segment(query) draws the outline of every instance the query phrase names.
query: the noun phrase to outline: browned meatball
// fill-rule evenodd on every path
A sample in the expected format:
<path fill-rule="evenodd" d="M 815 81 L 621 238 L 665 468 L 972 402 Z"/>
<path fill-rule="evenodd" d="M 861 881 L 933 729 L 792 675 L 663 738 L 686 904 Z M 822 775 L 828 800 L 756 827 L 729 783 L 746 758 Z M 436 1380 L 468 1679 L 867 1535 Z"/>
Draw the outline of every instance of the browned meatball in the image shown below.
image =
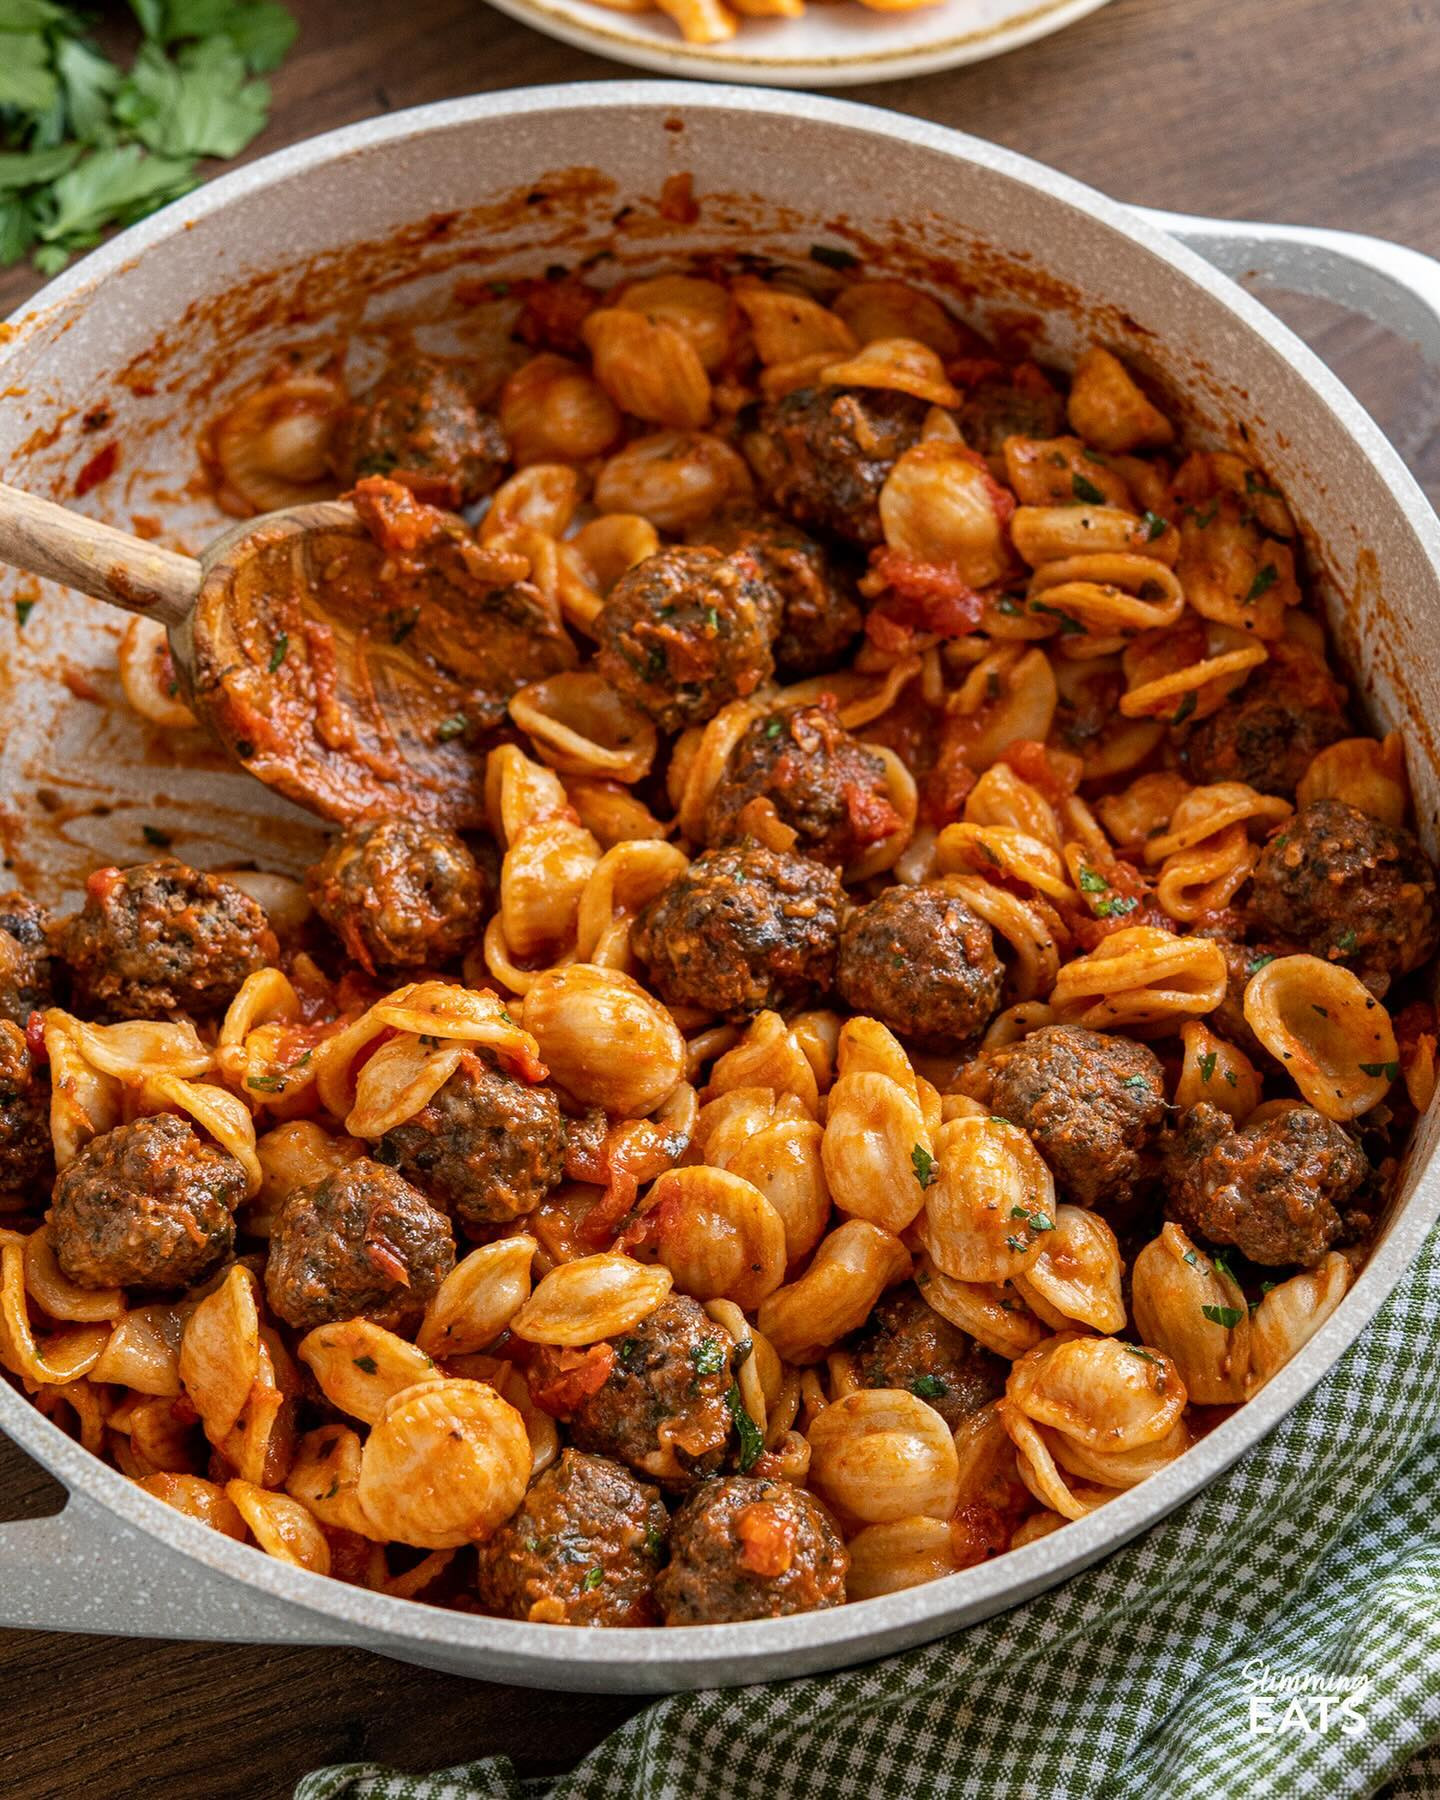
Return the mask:
<path fill-rule="evenodd" d="M 272 1311 L 287 1324 L 300 1331 L 361 1316 L 393 1329 L 415 1321 L 455 1263 L 455 1242 L 449 1219 L 395 1171 L 363 1158 L 309 1185 L 291 1191 L 277 1215 L 270 1238 L 264 1284 Z"/>
<path fill-rule="evenodd" d="M 1067 428 L 1065 399 L 1033 365 L 989 373 L 967 390 L 955 416 L 967 445 L 989 459 L 1000 459 L 1005 439 L 1012 436 L 1047 440 L 1064 434 Z"/>
<path fill-rule="evenodd" d="M 48 1216 L 50 1237 L 62 1273 L 84 1287 L 180 1288 L 199 1282 L 230 1255 L 235 1237 L 233 1210 L 246 1195 L 244 1167 L 229 1152 L 199 1137 L 187 1119 L 167 1114 L 145 1117 L 92 1139 L 58 1175 Z"/>
<path fill-rule="evenodd" d="M 1350 734 L 1343 712 L 1344 693 L 1321 661 L 1304 650 L 1281 642 L 1271 647 L 1271 656 L 1219 710 L 1190 729 L 1185 741 L 1184 758 L 1194 779 L 1202 783 L 1238 780 L 1262 792 L 1294 800 L 1296 787 L 1316 753 Z"/>
<path fill-rule="evenodd" d="M 375 385 L 351 405 L 342 423 L 331 455 L 337 476 L 348 485 L 365 476 L 388 476 L 431 504 L 456 509 L 481 497 L 496 486 L 509 453 L 506 439 L 496 419 L 478 409 L 464 380 L 443 362 L 416 356 L 389 367 Z"/>
<path fill-rule="evenodd" d="M 831 1516 L 810 1494 L 782 1480 L 732 1475 L 702 1484 L 677 1510 L 672 1521 L 671 1560 L 657 1581 L 657 1594 L 666 1626 L 702 1625 L 781 1616 L 843 1605 L 850 1558 Z"/>
<path fill-rule="evenodd" d="M 240 889 L 218 877 L 168 858 L 126 869 L 102 868 L 89 877 L 84 908 L 64 925 L 59 948 L 69 970 L 78 1010 L 128 1018 L 160 1018 L 179 1012 L 202 1014 L 223 1010 L 250 974 L 276 961 L 279 945 L 261 907 Z"/>
<path fill-rule="evenodd" d="M 1215 1244 L 1235 1246 L 1246 1258 L 1260 1265 L 1313 1267 L 1345 1233 L 1342 1209 L 1365 1186 L 1370 1170 L 1364 1154 L 1342 1128 L 1308 1106 L 1299 1105 L 1237 1130 L 1228 1115 L 1206 1101 L 1191 1108 L 1165 1140 L 1164 1163 L 1167 1214 L 1196 1236 Z"/>
<path fill-rule="evenodd" d="M 1162 1065 L 1152 1051 L 1140 1043 L 1073 1025 L 1048 1026 L 982 1058 L 966 1086 L 991 1112 L 1028 1131 L 1067 1200 L 1107 1213 L 1127 1208 L 1151 1171 L 1153 1141 L 1163 1121 L 1166 1106 Z"/>
<path fill-rule="evenodd" d="M 806 857 L 745 845 L 704 852 L 637 916 L 632 942 L 656 989 L 669 1005 L 687 1005 L 740 1021 L 763 1009 L 805 1000 L 829 990 L 833 982 L 844 893 L 836 872 Z"/>
<path fill-rule="evenodd" d="M 733 1380 L 733 1340 L 691 1297 L 674 1293 L 613 1346 L 614 1362 L 603 1385 L 581 1401 L 570 1422 L 571 1438 L 582 1448 L 614 1457 L 669 1488 L 681 1488 L 720 1468 L 734 1420 L 728 1397 Z"/>
<path fill-rule="evenodd" d="M 750 694 L 774 672 L 772 647 L 780 617 L 780 600 L 753 556 L 743 551 L 728 555 L 702 547 L 665 549 L 628 569 L 616 583 L 593 627 L 599 644 L 595 668 L 619 691 L 668 733 L 706 721 L 730 701 Z"/>
<path fill-rule="evenodd" d="M 994 950 L 992 931 L 944 880 L 912 885 L 894 885 L 848 917 L 841 938 L 836 985 L 853 1011 L 876 1019 L 899 1034 L 930 1046 L 973 1036 L 988 1024 L 999 1004 L 1005 972 Z"/>
<path fill-rule="evenodd" d="M 7 1019 L 23 1029 L 31 1012 L 52 1004 L 51 965 L 46 913 L 26 896 L 14 891 L 0 896 L 0 1019 Z"/>
<path fill-rule="evenodd" d="M 349 827 L 334 838 L 322 859 L 307 872 L 307 889 L 317 912 L 340 938 L 348 953 L 367 970 L 441 965 L 457 958 L 480 931 L 488 900 L 487 882 L 468 847 L 453 831 L 417 820 L 389 819 Z"/>
<path fill-rule="evenodd" d="M 892 389 L 832 387 L 796 389 L 776 400 L 763 403 L 743 441 L 744 452 L 769 503 L 800 524 L 816 526 L 869 549 L 882 541 L 878 504 L 879 493 L 899 456 L 918 442 L 929 403 Z"/>
<path fill-rule="evenodd" d="M 859 632 L 863 617 L 852 578 L 840 570 L 835 559 L 821 544 L 782 517 L 762 513 L 741 504 L 712 517 L 693 529 L 689 540 L 728 553 L 740 550 L 750 553 L 782 601 L 781 628 L 773 648 L 777 668 L 786 676 L 799 677 L 827 671 L 841 660 Z"/>
<path fill-rule="evenodd" d="M 610 1459 L 569 1448 L 532 1483 L 518 1511 L 478 1551 L 478 1590 L 481 1601 L 491 1613 L 528 1622 L 578 1626 L 642 1626 L 659 1623 L 654 1584 L 669 1538 L 669 1517 L 656 1487 L 638 1481 L 625 1467 Z"/>
<path fill-rule="evenodd" d="M 751 835 L 745 809 L 756 799 L 768 800 L 782 823 L 797 832 L 796 849 L 815 859 L 843 867 L 898 829 L 901 821 L 890 802 L 885 760 L 841 727 L 834 698 L 828 695 L 818 704 L 773 712 L 754 720 L 732 749 L 706 811 L 703 834 L 711 844 L 733 843 Z"/>
<path fill-rule="evenodd" d="M 423 1109 L 382 1136 L 374 1150 L 375 1161 L 392 1166 L 451 1214 L 463 1230 L 473 1234 L 531 1211 L 562 1176 L 566 1126 L 552 1090 L 528 1084 L 501 1070 L 482 1053 L 469 1053 Z"/>
<path fill-rule="evenodd" d="M 1007 1372 L 1004 1364 L 924 1302 L 923 1292 L 908 1284 L 883 1297 L 851 1346 L 862 1385 L 868 1388 L 904 1389 L 931 1404 L 953 1431 L 965 1417 L 1003 1393 Z"/>
<path fill-rule="evenodd" d="M 1253 872 L 1250 912 L 1263 927 L 1325 959 L 1345 962 L 1369 977 L 1376 991 L 1383 991 L 1391 977 L 1413 971 L 1430 957 L 1440 936 L 1434 870 L 1411 832 L 1391 827 L 1336 799 L 1315 801 L 1293 816 L 1269 839 Z"/>
<path fill-rule="evenodd" d="M 52 1142 L 49 1121 L 50 1082 L 31 1056 L 24 1032 L 9 1019 L 0 1018 L 0 1194 L 27 1195 L 27 1191 L 44 1183 L 53 1170 Z"/>

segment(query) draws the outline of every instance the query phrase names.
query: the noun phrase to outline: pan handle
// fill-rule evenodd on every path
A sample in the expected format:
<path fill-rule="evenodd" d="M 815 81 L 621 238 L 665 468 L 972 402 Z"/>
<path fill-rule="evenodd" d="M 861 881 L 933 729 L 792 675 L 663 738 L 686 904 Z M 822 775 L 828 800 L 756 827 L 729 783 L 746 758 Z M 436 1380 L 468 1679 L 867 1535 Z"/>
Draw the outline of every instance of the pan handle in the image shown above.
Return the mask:
<path fill-rule="evenodd" d="M 1440 262 L 1409 247 L 1368 235 L 1326 228 L 1223 220 L 1136 207 L 1135 211 L 1147 222 L 1174 237 L 1245 287 L 1268 285 L 1330 300 L 1357 312 L 1417 345 L 1428 363 L 1440 369 Z"/>
<path fill-rule="evenodd" d="M 344 1628 L 215 1572 L 193 1558 L 181 1561 L 173 1551 L 83 1496 L 72 1495 L 61 1512 L 39 1519 L 0 1524 L 0 1628 L 218 1642 L 339 1645 L 348 1640 Z"/>

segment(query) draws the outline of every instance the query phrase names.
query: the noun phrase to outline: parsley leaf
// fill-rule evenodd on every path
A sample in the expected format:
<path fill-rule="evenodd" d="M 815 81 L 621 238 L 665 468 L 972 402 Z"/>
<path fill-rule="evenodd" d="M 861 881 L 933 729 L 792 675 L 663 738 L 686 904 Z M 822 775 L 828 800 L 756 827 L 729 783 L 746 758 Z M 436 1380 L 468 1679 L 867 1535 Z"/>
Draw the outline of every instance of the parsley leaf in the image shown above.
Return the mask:
<path fill-rule="evenodd" d="M 14 609 L 17 629 L 23 630 L 36 604 L 35 598 L 24 598 L 15 600 Z"/>
<path fill-rule="evenodd" d="M 375 1375 L 377 1371 L 377 1364 L 375 1358 L 367 1354 L 352 1359 L 355 1366 L 367 1375 Z"/>
<path fill-rule="evenodd" d="M 1080 472 L 1075 472 L 1072 476 L 1072 492 L 1076 500 L 1083 503 L 1095 505 L 1106 504 L 1104 492 Z"/>
<path fill-rule="evenodd" d="M 699 1374 L 711 1374 L 721 1372 L 725 1365 L 725 1355 L 723 1347 L 717 1338 L 705 1338 L 692 1346 L 689 1353 L 691 1362 Z"/>
<path fill-rule="evenodd" d="M 1258 569 L 1251 586 L 1245 597 L 1244 604 L 1251 604 L 1263 596 L 1279 579 L 1278 571 L 1273 563 L 1266 563 Z"/>
<path fill-rule="evenodd" d="M 275 639 L 268 662 L 268 670 L 272 675 L 278 670 L 285 660 L 288 650 L 289 639 L 287 634 L 282 632 Z"/>
<path fill-rule="evenodd" d="M 1202 1082 L 1207 1083 L 1211 1080 L 1215 1071 L 1217 1059 L 1217 1053 L 1212 1051 L 1198 1058 L 1198 1066 Z"/>
<path fill-rule="evenodd" d="M 929 1150 L 917 1143 L 912 1149 L 910 1160 L 915 1177 L 922 1189 L 928 1188 L 937 1178 L 935 1167 L 935 1159 Z"/>
<path fill-rule="evenodd" d="M 583 1592 L 592 1592 L 600 1586 L 604 1579 L 604 1571 L 603 1566 L 598 1564 L 590 1567 L 586 1572 L 581 1584 Z"/>
<path fill-rule="evenodd" d="M 457 713 L 446 718 L 440 722 L 436 729 L 437 740 L 441 742 L 449 741 L 461 735 L 467 730 L 469 722 L 465 714 Z"/>
<path fill-rule="evenodd" d="M 1136 1073 L 1123 1078 L 1120 1085 L 1127 1089 L 1145 1092 L 1151 1092 L 1151 1084 L 1143 1074 Z"/>
<path fill-rule="evenodd" d="M 737 1431 L 739 1442 L 738 1468 L 741 1473 L 748 1473 L 763 1451 L 764 1447 L 763 1435 L 745 1408 L 738 1384 L 732 1384 L 725 1396 L 726 1403 Z"/>
<path fill-rule="evenodd" d="M 1142 516 L 1142 521 L 1146 528 L 1146 542 L 1153 542 L 1162 536 L 1169 528 L 1169 521 L 1147 509 Z"/>
<path fill-rule="evenodd" d="M 1359 1065 L 1362 1073 L 1372 1077 L 1382 1077 L 1393 1082 L 1398 1076 L 1400 1072 L 1400 1066 L 1398 1061 L 1376 1063 L 1363 1063 Z"/>
<path fill-rule="evenodd" d="M 1247 979 L 1253 976 L 1270 963 L 1277 959 L 1273 953 L 1268 953 L 1257 956 L 1247 965 L 1246 972 Z"/>
<path fill-rule="evenodd" d="M 1078 878 L 1079 887 L 1083 893 L 1103 893 L 1108 891 L 1109 884 L 1102 876 L 1087 866 L 1082 865 Z"/>
<path fill-rule="evenodd" d="M 929 1401 L 943 1398 L 948 1391 L 946 1383 L 939 1377 L 929 1374 L 922 1374 L 913 1378 L 909 1384 L 909 1391 L 923 1400 Z"/>
<path fill-rule="evenodd" d="M 1206 1319 L 1227 1329 L 1233 1329 L 1245 1316 L 1245 1309 L 1203 1304 L 1201 1310 Z"/>

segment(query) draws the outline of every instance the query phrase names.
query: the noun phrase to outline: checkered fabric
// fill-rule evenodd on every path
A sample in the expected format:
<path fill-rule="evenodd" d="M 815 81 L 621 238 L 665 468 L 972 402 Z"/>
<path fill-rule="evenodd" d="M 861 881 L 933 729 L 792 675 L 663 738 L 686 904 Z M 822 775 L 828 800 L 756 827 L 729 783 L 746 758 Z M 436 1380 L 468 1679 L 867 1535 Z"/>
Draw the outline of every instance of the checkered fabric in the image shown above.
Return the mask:
<path fill-rule="evenodd" d="M 1253 1800 L 1257 1796 L 1365 1796 L 1389 1783 L 1406 1800 L 1440 1796 L 1440 1702 L 1440 1236 L 1433 1237 L 1388 1303 L 1324 1383 L 1246 1458 L 1144 1537 L 1060 1588 L 947 1640 L 859 1670 L 748 1689 L 677 1695 L 637 1715 L 566 1776 L 522 1781 L 502 1758 L 422 1776 L 360 1765 L 315 1771 L 296 1786 L 296 1800 L 783 1800 L 896 1800 L 932 1796 L 1013 1800 Z"/>

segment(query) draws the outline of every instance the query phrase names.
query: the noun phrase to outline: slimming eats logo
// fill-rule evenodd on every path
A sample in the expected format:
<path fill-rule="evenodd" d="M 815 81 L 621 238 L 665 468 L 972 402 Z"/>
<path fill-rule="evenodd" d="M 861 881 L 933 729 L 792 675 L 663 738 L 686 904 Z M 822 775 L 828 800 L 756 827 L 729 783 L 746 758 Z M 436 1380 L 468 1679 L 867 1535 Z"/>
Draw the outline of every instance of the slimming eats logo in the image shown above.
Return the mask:
<path fill-rule="evenodd" d="M 1239 1669 L 1246 1709 L 1246 1735 L 1309 1738 L 1336 1732 L 1351 1738 L 1366 1734 L 1369 1724 L 1361 1708 L 1368 1697 L 1369 1677 L 1354 1678 L 1317 1671 L 1276 1671 L 1260 1658 L 1250 1658 Z"/>

